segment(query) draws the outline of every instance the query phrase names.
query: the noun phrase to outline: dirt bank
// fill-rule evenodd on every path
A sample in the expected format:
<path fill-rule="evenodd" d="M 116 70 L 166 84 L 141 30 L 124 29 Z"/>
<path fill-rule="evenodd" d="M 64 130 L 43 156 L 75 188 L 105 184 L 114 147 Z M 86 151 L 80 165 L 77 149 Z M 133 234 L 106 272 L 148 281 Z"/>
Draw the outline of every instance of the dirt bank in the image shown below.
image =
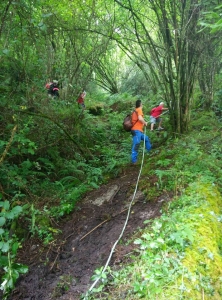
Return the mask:
<path fill-rule="evenodd" d="M 65 220 L 59 225 L 62 234 L 55 243 L 43 248 L 39 246 L 38 241 L 27 241 L 24 246 L 20 255 L 20 262 L 29 265 L 29 273 L 24 276 L 19 280 L 15 289 L 9 298 L 10 300 L 27 299 L 46 299 L 77 300 L 84 293 L 88 290 L 92 283 L 90 279 L 95 269 L 105 265 L 113 245 L 119 237 L 125 222 L 127 214 L 127 209 L 132 199 L 139 171 L 139 166 L 132 166 L 127 176 L 123 174 L 118 178 L 101 187 L 97 190 L 90 192 L 78 205 L 77 209 Z M 138 188 L 134 204 L 121 242 L 117 246 L 111 261 L 111 265 L 118 264 L 127 258 L 129 253 L 133 251 L 135 245 L 132 243 L 126 246 L 124 245 L 124 241 L 128 239 L 140 228 L 144 226 L 143 222 L 148 219 L 158 217 L 162 203 L 169 200 L 165 195 L 150 202 Z"/>

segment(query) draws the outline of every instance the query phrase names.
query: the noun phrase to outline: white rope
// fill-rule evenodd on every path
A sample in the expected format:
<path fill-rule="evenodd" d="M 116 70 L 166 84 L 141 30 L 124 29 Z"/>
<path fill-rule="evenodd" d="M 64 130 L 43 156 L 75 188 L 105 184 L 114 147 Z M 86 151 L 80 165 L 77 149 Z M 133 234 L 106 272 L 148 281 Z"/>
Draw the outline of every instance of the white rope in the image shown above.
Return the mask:
<path fill-rule="evenodd" d="M 141 174 L 143 166 L 144 160 L 145 146 L 145 142 L 146 128 L 145 126 L 144 135 L 143 152 L 142 156 L 142 160 L 140 169 L 136 185 L 132 199 L 130 203 L 128 211 L 126 220 L 123 227 L 122 231 L 119 237 L 114 244 L 112 248 L 109 256 L 105 265 L 103 269 L 100 277 L 96 279 L 89 289 L 87 293 L 87 294 L 92 291 L 92 290 L 101 278 L 103 273 L 105 272 L 107 268 L 112 257 L 112 255 L 114 251 L 117 244 L 123 235 L 124 232 L 129 219 L 131 208 L 136 195 L 137 190 L 139 181 Z M 87 300 L 87 296 L 84 296 L 83 300 Z"/>

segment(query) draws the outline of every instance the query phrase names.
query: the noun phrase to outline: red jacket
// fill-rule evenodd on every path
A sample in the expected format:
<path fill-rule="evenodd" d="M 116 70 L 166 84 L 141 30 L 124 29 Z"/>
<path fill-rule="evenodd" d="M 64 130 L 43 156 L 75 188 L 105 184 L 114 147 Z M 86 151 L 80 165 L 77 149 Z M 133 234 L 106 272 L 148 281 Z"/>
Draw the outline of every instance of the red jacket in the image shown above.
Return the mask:
<path fill-rule="evenodd" d="M 85 92 L 81 93 L 77 100 L 78 103 L 80 104 L 84 103 L 84 99 L 86 94 L 84 93 Z"/>
<path fill-rule="evenodd" d="M 155 118 L 158 118 L 162 113 L 163 106 L 158 106 L 156 107 L 151 110 L 151 114 L 150 115 Z"/>

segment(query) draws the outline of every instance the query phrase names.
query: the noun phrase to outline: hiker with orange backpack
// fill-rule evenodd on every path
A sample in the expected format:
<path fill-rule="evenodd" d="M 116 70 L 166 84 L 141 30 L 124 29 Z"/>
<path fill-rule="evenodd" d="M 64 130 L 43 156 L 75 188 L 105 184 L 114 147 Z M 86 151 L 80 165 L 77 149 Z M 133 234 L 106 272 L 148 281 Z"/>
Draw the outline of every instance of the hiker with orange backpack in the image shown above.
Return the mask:
<path fill-rule="evenodd" d="M 133 141 L 131 157 L 132 162 L 134 165 L 137 161 L 138 157 L 138 153 L 140 142 L 145 140 L 145 147 L 147 151 L 150 151 L 152 146 L 151 145 L 149 138 L 143 132 L 143 128 L 145 125 L 146 127 L 148 123 L 144 120 L 144 117 L 142 109 L 142 104 L 141 100 L 137 100 L 136 103 L 135 113 L 132 114 L 132 121 L 133 125 L 131 129 L 131 132 Z"/>

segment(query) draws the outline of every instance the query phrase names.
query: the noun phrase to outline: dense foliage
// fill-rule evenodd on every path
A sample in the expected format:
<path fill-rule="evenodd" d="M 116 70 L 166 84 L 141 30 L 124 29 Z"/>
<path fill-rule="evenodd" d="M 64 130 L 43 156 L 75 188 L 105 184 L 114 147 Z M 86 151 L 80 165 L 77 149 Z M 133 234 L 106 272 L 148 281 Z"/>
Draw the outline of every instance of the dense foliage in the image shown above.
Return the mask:
<path fill-rule="evenodd" d="M 0 231 L 1 235 L 0 246 L 1 288 L 6 298 L 13 287 L 20 274 L 27 272 L 27 267 L 17 263 L 17 253 L 22 245 L 22 241 L 32 236 L 38 237 L 44 243 L 48 243 L 55 239 L 58 232 L 54 229 L 51 220 L 58 220 L 73 211 L 77 203 L 87 191 L 97 187 L 119 173 L 130 160 L 131 138 L 122 131 L 122 121 L 125 114 L 132 110 L 135 100 L 140 97 L 144 104 L 144 110 L 147 118 L 152 105 L 164 100 L 169 108 L 169 113 L 166 117 L 167 132 L 161 138 L 153 137 L 155 148 L 175 137 L 188 133 L 192 128 L 190 121 L 192 109 L 213 112 L 220 122 L 222 118 L 221 60 L 221 26 L 218 1 L 165 1 L 139 1 L 135 0 L 117 1 L 81 1 L 3 0 L 0 4 L 0 109 Z M 59 80 L 60 99 L 49 98 L 45 86 L 47 81 Z M 215 161 L 221 161 L 219 141 L 216 139 L 208 150 Z M 87 90 L 86 110 L 79 109 L 76 102 L 77 97 L 82 90 Z M 156 175 L 161 185 L 166 174 L 161 170 L 156 169 Z M 199 150 L 199 145 L 193 144 L 197 146 L 186 155 L 189 161 Z M 176 167 L 173 171 L 179 183 L 181 173 Z M 205 124 L 201 123 L 201 130 L 208 130 L 209 120 Z M 169 160 L 158 158 L 159 164 L 167 164 Z M 178 167 L 182 168 L 181 164 L 182 158 L 177 156 Z M 211 161 L 206 161 L 205 166 L 213 169 Z M 172 185 L 176 184 L 171 174 Z"/>

